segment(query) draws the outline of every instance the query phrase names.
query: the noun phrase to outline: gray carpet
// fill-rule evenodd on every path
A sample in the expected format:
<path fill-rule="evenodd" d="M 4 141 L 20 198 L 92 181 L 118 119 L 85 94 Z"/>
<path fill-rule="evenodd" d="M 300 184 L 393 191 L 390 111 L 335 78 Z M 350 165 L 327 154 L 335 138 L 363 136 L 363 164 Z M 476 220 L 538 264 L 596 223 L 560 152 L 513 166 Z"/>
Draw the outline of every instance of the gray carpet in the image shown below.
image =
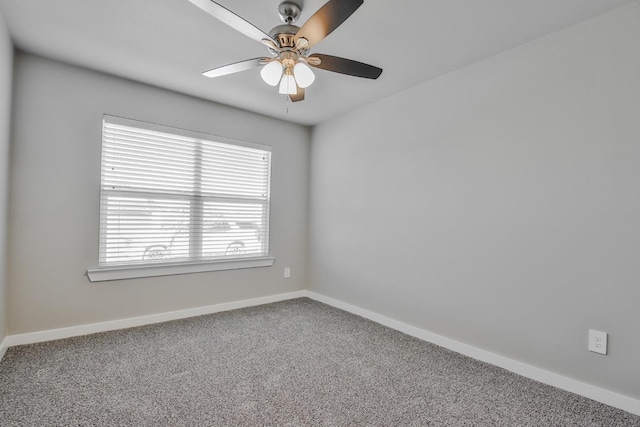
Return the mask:
<path fill-rule="evenodd" d="M 194 426 L 213 425 L 323 425 L 542 426 L 640 426 L 640 417 L 536 382 L 405 335 L 356 316 L 305 298 L 279 303 L 126 330 L 10 348 L 0 364 L 0 422 L 1 426 L 79 425 Z"/>

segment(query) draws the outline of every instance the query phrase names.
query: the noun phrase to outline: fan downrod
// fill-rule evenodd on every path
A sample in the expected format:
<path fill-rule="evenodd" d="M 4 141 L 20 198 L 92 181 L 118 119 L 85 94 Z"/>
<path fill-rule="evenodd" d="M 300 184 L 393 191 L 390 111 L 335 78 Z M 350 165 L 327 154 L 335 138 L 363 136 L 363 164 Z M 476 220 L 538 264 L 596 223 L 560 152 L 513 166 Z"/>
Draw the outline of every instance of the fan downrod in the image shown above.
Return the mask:
<path fill-rule="evenodd" d="M 300 3 L 291 1 L 284 1 L 279 5 L 278 10 L 281 20 L 285 23 L 290 25 L 297 21 L 300 15 L 302 8 Z"/>

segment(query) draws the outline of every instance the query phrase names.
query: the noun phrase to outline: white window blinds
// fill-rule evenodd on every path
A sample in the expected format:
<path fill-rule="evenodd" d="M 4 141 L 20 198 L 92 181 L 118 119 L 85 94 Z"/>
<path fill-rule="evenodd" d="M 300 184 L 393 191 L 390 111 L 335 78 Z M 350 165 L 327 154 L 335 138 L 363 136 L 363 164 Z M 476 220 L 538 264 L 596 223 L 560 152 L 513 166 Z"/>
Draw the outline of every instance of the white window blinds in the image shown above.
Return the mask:
<path fill-rule="evenodd" d="M 100 242 L 99 267 L 110 267 L 140 265 L 188 263 L 228 259 L 268 256 L 271 152 L 269 147 L 109 116 L 105 116 L 103 123 L 102 166 L 100 212 Z"/>

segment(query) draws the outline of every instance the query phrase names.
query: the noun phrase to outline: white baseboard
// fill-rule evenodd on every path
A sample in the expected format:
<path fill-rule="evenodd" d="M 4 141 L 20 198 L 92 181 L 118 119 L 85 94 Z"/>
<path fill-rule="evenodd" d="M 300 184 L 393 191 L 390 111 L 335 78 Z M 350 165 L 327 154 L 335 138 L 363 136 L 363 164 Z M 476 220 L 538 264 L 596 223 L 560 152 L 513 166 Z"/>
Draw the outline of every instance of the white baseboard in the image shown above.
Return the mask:
<path fill-rule="evenodd" d="M 5 337 L 2 342 L 0 344 L 0 360 L 1 362 L 9 346 L 7 337 L 6 339 Z"/>
<path fill-rule="evenodd" d="M 180 319 L 226 311 L 266 304 L 307 296 L 305 291 L 294 292 L 238 301 L 163 313 L 83 325 L 7 336 L 2 345 L 7 347 L 55 340 L 101 332 L 111 331 Z"/>
<path fill-rule="evenodd" d="M 306 296 L 312 299 L 360 316 L 409 335 L 481 361 L 503 368 L 507 370 L 542 383 L 556 387 L 623 410 L 640 416 L 640 400 L 635 399 L 592 385 L 505 357 L 430 332 L 335 299 L 310 291 L 306 291 Z"/>

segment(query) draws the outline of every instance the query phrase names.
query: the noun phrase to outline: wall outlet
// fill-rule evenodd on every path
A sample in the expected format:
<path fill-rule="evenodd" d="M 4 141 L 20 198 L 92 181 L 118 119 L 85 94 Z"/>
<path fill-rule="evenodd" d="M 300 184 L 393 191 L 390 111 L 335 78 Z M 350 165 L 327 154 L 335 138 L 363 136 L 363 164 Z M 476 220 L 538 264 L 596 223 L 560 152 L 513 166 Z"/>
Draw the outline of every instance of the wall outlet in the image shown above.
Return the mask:
<path fill-rule="evenodd" d="M 607 355 L 607 334 L 608 333 L 594 330 L 589 330 L 588 350 L 594 352 Z"/>
<path fill-rule="evenodd" d="M 284 277 L 285 279 L 289 279 L 291 276 L 291 274 L 290 267 L 285 267 L 284 270 Z"/>

